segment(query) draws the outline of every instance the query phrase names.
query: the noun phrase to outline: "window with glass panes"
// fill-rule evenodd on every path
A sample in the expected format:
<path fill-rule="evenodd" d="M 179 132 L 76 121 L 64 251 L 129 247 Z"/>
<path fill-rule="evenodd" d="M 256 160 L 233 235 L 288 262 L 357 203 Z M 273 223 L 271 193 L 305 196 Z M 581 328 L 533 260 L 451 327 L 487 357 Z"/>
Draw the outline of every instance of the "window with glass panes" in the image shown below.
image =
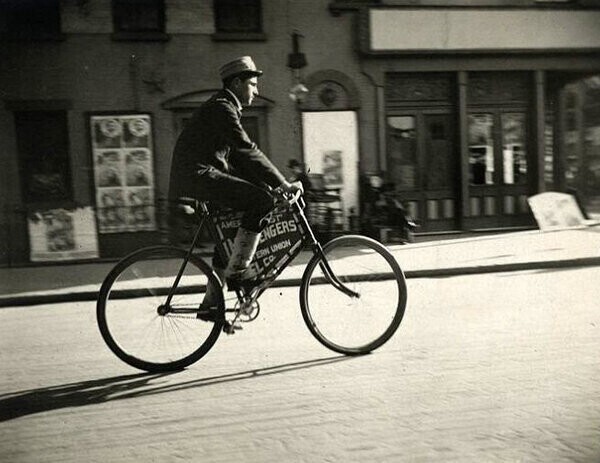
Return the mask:
<path fill-rule="evenodd" d="M 53 39 L 60 35 L 60 0 L 4 0 L 0 2 L 0 35 L 11 40 L 48 39 Z"/>
<path fill-rule="evenodd" d="M 73 199 L 68 143 L 67 114 L 65 110 L 51 111 L 15 111 L 14 116 L 16 128 L 19 167 L 22 198 L 25 203 L 35 203 Z"/>
<path fill-rule="evenodd" d="M 164 0 L 113 0 L 112 4 L 113 12 L 113 20 L 115 32 L 131 33 L 134 32 L 164 32 L 165 15 L 164 12 Z"/>
<path fill-rule="evenodd" d="M 214 0 L 215 29 L 219 33 L 257 33 L 262 32 L 261 0 Z"/>

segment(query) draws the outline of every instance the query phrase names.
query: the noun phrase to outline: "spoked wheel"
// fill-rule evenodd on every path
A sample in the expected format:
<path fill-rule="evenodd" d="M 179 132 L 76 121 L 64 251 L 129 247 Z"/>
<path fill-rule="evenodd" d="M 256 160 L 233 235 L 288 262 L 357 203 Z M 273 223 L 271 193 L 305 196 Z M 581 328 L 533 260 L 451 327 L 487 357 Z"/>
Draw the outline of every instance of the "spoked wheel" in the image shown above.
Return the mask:
<path fill-rule="evenodd" d="M 319 256 L 314 256 L 308 264 L 302 279 L 300 298 L 302 315 L 310 331 L 322 344 L 336 352 L 351 355 L 366 354 L 381 346 L 394 334 L 402 320 L 407 302 L 407 292 L 404 274 L 395 259 L 383 245 L 376 241 L 363 236 L 342 236 L 327 243 L 323 249 L 333 274 L 352 294 L 347 294 L 334 286 L 324 272 L 324 267 Z"/>
<path fill-rule="evenodd" d="M 194 256 L 189 260 L 171 300 L 167 305 L 167 296 L 186 254 L 184 250 L 168 246 L 157 246 L 142 249 L 128 256 L 116 265 L 106 278 L 101 288 L 97 304 L 97 319 L 102 336 L 110 349 L 123 361 L 136 368 L 152 372 L 176 371 L 185 368 L 205 355 L 215 343 L 222 329 L 224 317 L 223 295 L 218 281 L 208 264 Z M 208 285 L 214 285 L 219 301 L 212 310 L 199 311 Z"/>

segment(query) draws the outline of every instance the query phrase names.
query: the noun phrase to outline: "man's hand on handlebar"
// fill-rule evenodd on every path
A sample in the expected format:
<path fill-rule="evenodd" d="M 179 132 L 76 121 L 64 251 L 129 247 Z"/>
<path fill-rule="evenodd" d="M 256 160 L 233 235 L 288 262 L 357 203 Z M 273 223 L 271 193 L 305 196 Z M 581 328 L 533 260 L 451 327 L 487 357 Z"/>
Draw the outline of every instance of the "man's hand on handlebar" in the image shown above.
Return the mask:
<path fill-rule="evenodd" d="M 290 195 L 295 195 L 298 191 L 303 192 L 303 190 L 302 183 L 298 181 L 297 182 L 293 182 L 291 183 L 287 181 L 283 182 L 280 187 L 283 192 Z"/>
<path fill-rule="evenodd" d="M 291 205 L 297 201 L 304 191 L 301 182 L 295 182 L 291 183 L 286 181 L 274 190 L 281 195 L 281 199 L 285 202 Z"/>

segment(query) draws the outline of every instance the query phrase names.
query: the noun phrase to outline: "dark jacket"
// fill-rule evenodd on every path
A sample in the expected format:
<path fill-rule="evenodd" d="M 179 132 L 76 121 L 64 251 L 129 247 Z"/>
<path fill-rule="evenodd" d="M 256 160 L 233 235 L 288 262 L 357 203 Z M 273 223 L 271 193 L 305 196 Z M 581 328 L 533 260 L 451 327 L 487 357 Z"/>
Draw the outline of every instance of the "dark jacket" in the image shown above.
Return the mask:
<path fill-rule="evenodd" d="M 248 179 L 254 183 L 263 182 L 272 187 L 280 186 L 285 180 L 281 173 L 249 137 L 241 125 L 241 111 L 234 96 L 229 91 L 221 90 L 195 111 L 178 138 L 173 154 L 171 168 L 169 197 L 173 199 L 180 196 L 194 196 L 194 182 L 201 182 L 203 173 L 211 166 L 223 172 Z"/>

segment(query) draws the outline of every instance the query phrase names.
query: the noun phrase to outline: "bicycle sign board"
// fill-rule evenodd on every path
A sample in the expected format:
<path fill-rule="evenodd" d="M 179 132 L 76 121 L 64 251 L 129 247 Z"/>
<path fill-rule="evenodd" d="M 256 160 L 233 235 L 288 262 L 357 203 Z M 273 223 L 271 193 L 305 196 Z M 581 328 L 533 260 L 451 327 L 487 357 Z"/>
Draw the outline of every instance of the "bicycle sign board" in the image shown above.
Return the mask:
<path fill-rule="evenodd" d="M 253 276 L 258 275 L 268 278 L 275 275 L 279 269 L 296 256 L 301 250 L 305 234 L 294 214 L 289 208 L 277 208 L 267 216 L 268 224 L 262 231 L 260 242 L 250 267 Z M 236 211 L 220 212 L 214 216 L 216 229 L 228 258 L 231 254 L 236 233 L 241 223 L 242 212 Z"/>

